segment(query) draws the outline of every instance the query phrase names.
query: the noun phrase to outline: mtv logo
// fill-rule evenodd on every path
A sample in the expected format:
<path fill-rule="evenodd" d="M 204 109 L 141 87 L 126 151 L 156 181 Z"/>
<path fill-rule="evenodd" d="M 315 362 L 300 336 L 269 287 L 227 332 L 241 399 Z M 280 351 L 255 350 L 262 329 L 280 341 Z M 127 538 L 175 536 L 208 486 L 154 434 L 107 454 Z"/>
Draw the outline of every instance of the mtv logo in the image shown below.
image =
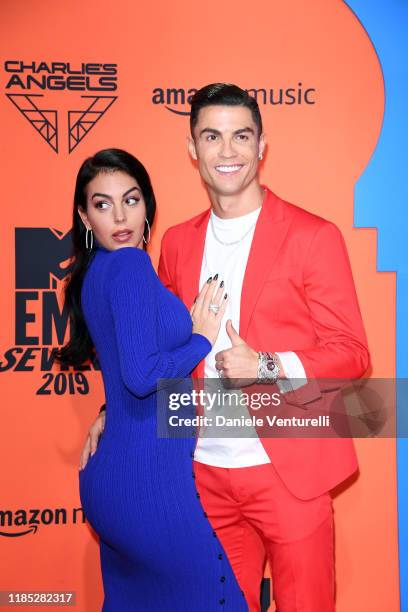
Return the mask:
<path fill-rule="evenodd" d="M 71 231 L 65 234 L 59 230 L 48 228 L 15 228 L 15 255 L 16 289 L 57 289 L 57 280 L 62 280 L 70 272 L 70 267 L 67 262 L 71 255 L 72 247 Z"/>

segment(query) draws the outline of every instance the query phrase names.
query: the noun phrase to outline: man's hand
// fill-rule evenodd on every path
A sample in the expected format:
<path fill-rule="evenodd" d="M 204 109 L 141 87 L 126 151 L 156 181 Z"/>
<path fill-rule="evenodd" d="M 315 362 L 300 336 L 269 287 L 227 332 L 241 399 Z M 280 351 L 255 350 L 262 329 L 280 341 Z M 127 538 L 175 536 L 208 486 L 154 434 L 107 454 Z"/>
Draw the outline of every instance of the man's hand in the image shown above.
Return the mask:
<path fill-rule="evenodd" d="M 215 367 L 220 373 L 221 379 L 230 379 L 239 380 L 239 386 L 245 386 L 253 384 L 257 380 L 258 364 L 258 353 L 249 346 L 239 335 L 233 326 L 231 320 L 228 320 L 226 324 L 226 330 L 232 344 L 232 347 L 219 352 L 215 355 L 216 363 Z"/>
<path fill-rule="evenodd" d="M 93 456 L 97 449 L 98 443 L 101 435 L 102 435 L 105 425 L 105 410 L 98 415 L 98 416 L 94 422 L 91 426 L 83 449 L 81 454 L 79 466 L 80 470 L 84 469 L 87 463 L 90 456 Z"/>

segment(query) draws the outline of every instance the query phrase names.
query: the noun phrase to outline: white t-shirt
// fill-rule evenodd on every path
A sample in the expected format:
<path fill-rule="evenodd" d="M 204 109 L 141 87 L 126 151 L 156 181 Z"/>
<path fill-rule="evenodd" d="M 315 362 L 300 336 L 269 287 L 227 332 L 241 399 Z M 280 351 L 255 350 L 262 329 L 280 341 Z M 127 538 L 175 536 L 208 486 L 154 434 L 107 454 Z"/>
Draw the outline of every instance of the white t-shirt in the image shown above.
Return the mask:
<path fill-rule="evenodd" d="M 245 215 L 230 219 L 220 219 L 212 210 L 207 229 L 199 286 L 201 288 L 209 277 L 218 273 L 218 281 L 223 280 L 225 291 L 228 295 L 228 302 L 217 340 L 205 360 L 204 375 L 205 379 L 205 391 L 216 391 L 219 387 L 219 376 L 215 366 L 215 354 L 232 346 L 225 327 L 226 321 L 230 318 L 235 329 L 239 334 L 241 293 L 245 271 L 257 220 L 261 211 L 260 207 Z M 237 437 L 230 437 L 235 434 L 231 427 L 226 428 L 229 437 L 222 437 L 223 432 L 220 427 L 212 428 L 201 427 L 194 456 L 196 461 L 209 465 L 228 468 L 245 467 L 269 463 L 269 458 L 258 436 L 255 428 L 245 428 L 245 437 L 239 437 L 242 428 L 237 429 Z M 288 376 L 298 379 L 306 379 L 304 368 L 295 352 L 278 353 L 284 369 Z M 225 416 L 250 416 L 245 405 L 233 406 L 229 409 L 224 405 L 221 412 Z M 215 405 L 212 414 L 216 413 L 217 407 Z M 233 243 L 239 241 L 235 244 L 223 244 L 220 242 Z"/>

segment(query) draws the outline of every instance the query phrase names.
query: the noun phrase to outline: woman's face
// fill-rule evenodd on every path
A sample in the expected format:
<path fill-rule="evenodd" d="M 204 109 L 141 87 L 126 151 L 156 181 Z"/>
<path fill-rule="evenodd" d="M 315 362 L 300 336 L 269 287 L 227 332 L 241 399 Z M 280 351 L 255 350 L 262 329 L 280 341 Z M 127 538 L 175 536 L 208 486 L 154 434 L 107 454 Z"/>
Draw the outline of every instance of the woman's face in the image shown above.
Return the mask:
<path fill-rule="evenodd" d="M 78 211 L 85 226 L 92 230 L 97 241 L 108 250 L 114 250 L 128 246 L 143 248 L 143 233 L 145 228 L 146 208 L 144 198 L 136 180 L 125 172 L 119 171 L 101 171 L 93 180 L 89 182 L 86 189 L 87 203 L 86 211 L 79 209 Z"/>

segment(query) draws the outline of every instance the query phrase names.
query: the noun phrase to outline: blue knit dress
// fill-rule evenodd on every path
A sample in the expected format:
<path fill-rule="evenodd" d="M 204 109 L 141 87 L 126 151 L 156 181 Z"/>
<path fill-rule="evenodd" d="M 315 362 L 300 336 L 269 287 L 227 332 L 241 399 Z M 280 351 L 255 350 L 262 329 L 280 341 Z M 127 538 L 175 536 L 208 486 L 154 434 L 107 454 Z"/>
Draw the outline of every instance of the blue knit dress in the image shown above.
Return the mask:
<path fill-rule="evenodd" d="M 101 366 L 106 398 L 106 424 L 97 451 L 80 473 L 80 496 L 85 515 L 100 538 L 100 554 L 105 597 L 103 612 L 163 611 L 176 612 L 248 611 L 247 605 L 221 545 L 211 527 L 200 503 L 194 481 L 192 462 L 195 439 L 161 439 L 157 437 L 156 386 L 158 378 L 186 377 L 211 349 L 209 341 L 201 334 L 192 334 L 192 322 L 188 311 L 181 301 L 164 287 L 155 273 L 148 255 L 138 248 L 125 247 L 111 252 L 99 246 L 89 266 L 82 286 L 82 308 Z"/>

